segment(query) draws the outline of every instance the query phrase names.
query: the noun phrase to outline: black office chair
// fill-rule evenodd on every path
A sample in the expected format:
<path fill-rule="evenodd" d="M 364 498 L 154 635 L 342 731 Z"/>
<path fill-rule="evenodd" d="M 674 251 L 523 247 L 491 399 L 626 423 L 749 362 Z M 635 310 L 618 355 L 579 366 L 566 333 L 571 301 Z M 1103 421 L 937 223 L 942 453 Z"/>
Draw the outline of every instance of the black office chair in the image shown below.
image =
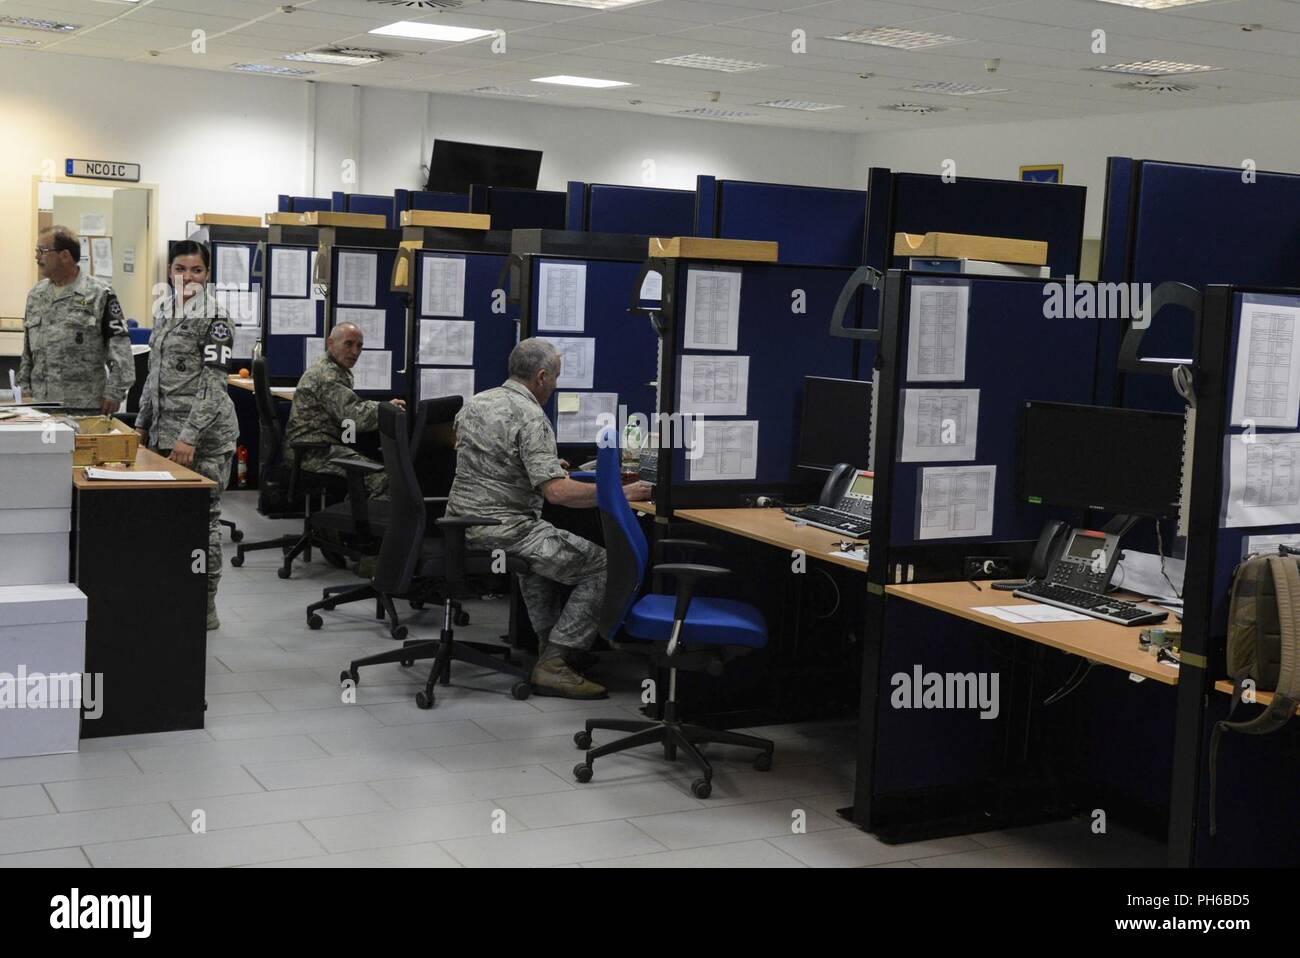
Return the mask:
<path fill-rule="evenodd" d="M 676 682 L 679 668 L 719 675 L 726 661 L 766 645 L 767 633 L 762 613 L 750 604 L 734 600 L 694 596 L 699 580 L 729 574 L 729 569 L 708 565 L 655 563 L 652 571 L 675 578 L 676 594 L 638 596 L 649 565 L 649 550 L 643 532 L 623 493 L 616 430 L 606 429 L 597 456 L 597 497 L 607 553 L 606 589 L 598 626 L 599 633 L 616 647 L 644 651 L 658 667 L 669 669 L 669 689 L 661 721 L 605 719 L 586 720 L 585 730 L 575 734 L 574 743 L 588 755 L 572 770 L 578 783 L 591 781 L 594 759 L 643 745 L 662 744 L 666 760 L 675 761 L 679 747 L 701 770 L 703 777 L 692 782 L 692 793 L 701 800 L 711 794 L 712 767 L 697 746 L 710 742 L 759 749 L 753 765 L 757 771 L 770 771 L 774 744 L 768 739 L 683 723 L 677 717 Z M 593 730 L 613 730 L 633 733 L 619 740 L 592 748 Z M 664 546 L 708 548 L 709 544 L 693 540 L 662 540 Z M 634 645 L 613 641 L 621 627 L 630 638 L 644 640 Z"/>
<path fill-rule="evenodd" d="M 511 694 L 522 701 L 531 695 L 530 670 L 510 663 L 510 647 L 454 640 L 453 625 L 462 609 L 459 598 L 483 594 L 487 581 L 504 574 L 528 572 L 524 561 L 468 549 L 465 540 L 466 528 L 499 524 L 499 520 L 474 517 L 444 517 L 434 520 L 440 535 L 428 535 L 427 506 L 446 503 L 446 497 L 424 497 L 412 464 L 404 411 L 388 403 L 380 407 L 379 424 L 386 471 L 389 478 L 388 523 L 371 585 L 376 596 L 390 609 L 393 598 L 422 597 L 436 590 L 443 594 L 443 624 L 438 640 L 406 640 L 401 648 L 354 660 L 340 675 L 341 683 L 359 683 L 359 668 L 393 661 L 410 666 L 417 660 L 435 659 L 424 688 L 415 698 L 421 709 L 433 707 L 435 684 L 450 685 L 450 663 L 459 660 L 517 678 Z"/>
<path fill-rule="evenodd" d="M 293 559 L 303 553 L 306 561 L 311 561 L 310 519 L 313 513 L 331 502 L 340 501 L 348 494 L 347 480 L 337 476 L 311 472 L 300 467 L 297 456 L 285 456 L 285 439 L 271 391 L 265 358 L 259 356 L 253 360 L 254 391 L 259 423 L 259 441 L 258 512 L 272 519 L 304 519 L 304 529 L 301 535 L 285 535 L 269 540 L 238 544 L 236 554 L 230 561 L 232 566 L 241 567 L 248 552 L 278 549 L 285 555 L 277 574 L 282 579 L 290 578 Z M 292 447 L 295 453 L 330 448 L 326 443 L 295 442 Z M 347 564 L 329 550 L 324 554 L 336 565 Z"/>

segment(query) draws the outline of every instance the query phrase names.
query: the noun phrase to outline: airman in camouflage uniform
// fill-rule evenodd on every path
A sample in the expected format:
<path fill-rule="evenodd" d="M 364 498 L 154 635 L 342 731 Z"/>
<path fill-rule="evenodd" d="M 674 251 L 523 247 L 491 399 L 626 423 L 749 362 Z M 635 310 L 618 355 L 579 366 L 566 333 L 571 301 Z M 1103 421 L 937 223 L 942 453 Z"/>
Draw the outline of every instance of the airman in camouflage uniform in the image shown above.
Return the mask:
<path fill-rule="evenodd" d="M 84 415 L 107 414 L 117 409 L 134 383 L 135 371 L 125 317 L 111 286 L 79 269 L 80 241 L 66 227 L 56 226 L 41 233 L 36 255 L 42 279 L 28 294 L 24 318 L 24 341 L 17 381 L 27 399 L 44 402 L 61 402 L 67 412 Z"/>
<path fill-rule="evenodd" d="M 286 430 L 286 443 L 290 448 L 289 455 L 298 455 L 299 468 L 313 472 L 346 477 L 346 470 L 328 460 L 334 458 L 364 458 L 350 444 L 358 433 L 378 431 L 378 401 L 360 399 L 353 390 L 353 368 L 364 345 L 364 335 L 358 327 L 350 323 L 342 323 L 333 328 L 326 342 L 326 354 L 305 371 L 296 387 Z M 387 476 L 381 471 L 366 476 L 367 491 L 371 497 L 385 496 L 388 489 Z M 292 452 L 293 443 L 329 443 L 329 449 Z M 404 400 L 392 399 L 393 404 L 404 407 Z"/>
<path fill-rule="evenodd" d="M 544 501 L 574 507 L 594 507 L 596 486 L 571 480 L 557 451 L 555 433 L 542 407 L 550 398 L 560 373 L 561 358 L 552 345 L 538 338 L 519 342 L 509 357 L 510 378 L 501 386 L 477 394 L 464 405 L 456 420 L 458 459 L 446 514 L 498 519 L 501 525 L 470 527 L 466 540 L 476 549 L 501 551 L 529 562 L 530 572 L 519 575 L 520 590 L 539 640 L 539 657 L 530 680 L 539 693 L 571 698 L 604 697 L 606 689 L 575 671 L 593 643 L 605 588 L 606 556 L 604 548 L 540 518 Z M 624 487 L 629 500 L 649 498 L 649 486 L 643 482 Z"/>
<path fill-rule="evenodd" d="M 135 427 L 150 448 L 217 483 L 210 496 L 207 571 L 209 629 L 220 628 L 214 601 L 221 576 L 222 558 L 220 518 L 222 493 L 228 483 L 238 432 L 236 412 L 227 390 L 228 365 L 233 352 L 233 325 L 225 310 L 216 303 L 210 288 L 200 281 L 186 290 L 191 294 L 182 302 L 172 294 L 155 304 L 148 375 L 142 391 Z M 206 280 L 206 249 L 194 244 L 196 251 L 187 254 L 182 246 L 173 250 L 172 273 L 189 263 L 204 267 L 200 275 Z"/>

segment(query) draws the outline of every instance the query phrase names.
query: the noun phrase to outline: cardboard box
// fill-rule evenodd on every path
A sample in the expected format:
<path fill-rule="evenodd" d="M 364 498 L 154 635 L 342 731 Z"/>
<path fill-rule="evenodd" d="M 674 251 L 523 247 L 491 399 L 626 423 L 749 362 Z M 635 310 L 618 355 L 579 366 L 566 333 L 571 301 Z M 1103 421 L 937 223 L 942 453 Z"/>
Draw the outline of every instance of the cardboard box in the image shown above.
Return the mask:
<path fill-rule="evenodd" d="M 3 507 L 13 509 L 71 509 L 73 460 L 74 432 L 68 424 L 49 419 L 16 421 L 0 421 L 0 488 L 3 492 Z"/>
<path fill-rule="evenodd" d="M 1049 244 L 1042 241 L 938 232 L 931 232 L 923 235 L 900 233 L 895 234 L 893 255 L 911 257 L 965 259 L 1035 265 L 1046 265 Z"/>
<path fill-rule="evenodd" d="M 213 225 L 236 226 L 258 228 L 262 226 L 261 218 L 254 216 L 211 213 L 200 213 L 196 215 L 195 223 L 200 226 Z"/>
<path fill-rule="evenodd" d="M 418 210 L 403 210 L 400 215 L 400 226 L 458 228 L 488 230 L 492 227 L 490 215 L 484 214 Z"/>
<path fill-rule="evenodd" d="M 78 425 L 73 456 L 73 466 L 96 465 L 119 462 L 134 462 L 139 442 L 138 435 L 132 427 L 114 418 L 102 416 L 74 417 Z"/>
<path fill-rule="evenodd" d="M 774 241 L 737 240 L 700 237 L 650 237 L 649 242 L 649 257 L 682 258 L 762 262 L 776 262 L 778 258 L 778 244 Z"/>
<path fill-rule="evenodd" d="M 385 216 L 376 214 L 366 214 L 320 211 L 307 212 L 299 215 L 298 225 L 325 227 L 328 226 L 339 227 L 387 229 L 387 220 Z"/>
<path fill-rule="evenodd" d="M 81 704 L 99 696 L 103 690 L 97 681 L 92 689 L 82 689 L 81 677 L 85 666 L 85 628 L 88 600 L 74 584 L 0 586 L 0 758 L 77 752 L 82 718 Z"/>
<path fill-rule="evenodd" d="M 71 510 L 67 508 L 31 509 L 0 508 L 0 586 L 67 583 L 70 577 L 69 538 L 71 523 Z"/>

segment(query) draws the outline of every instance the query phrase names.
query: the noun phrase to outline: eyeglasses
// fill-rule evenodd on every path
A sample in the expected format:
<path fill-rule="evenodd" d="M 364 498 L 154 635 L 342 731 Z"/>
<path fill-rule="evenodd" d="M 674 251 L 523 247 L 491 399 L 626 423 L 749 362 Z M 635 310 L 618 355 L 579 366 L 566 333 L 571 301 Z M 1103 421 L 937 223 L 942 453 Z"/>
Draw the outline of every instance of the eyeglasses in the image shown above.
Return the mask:
<path fill-rule="evenodd" d="M 36 246 L 35 251 L 38 256 L 53 251 L 53 247 Z"/>

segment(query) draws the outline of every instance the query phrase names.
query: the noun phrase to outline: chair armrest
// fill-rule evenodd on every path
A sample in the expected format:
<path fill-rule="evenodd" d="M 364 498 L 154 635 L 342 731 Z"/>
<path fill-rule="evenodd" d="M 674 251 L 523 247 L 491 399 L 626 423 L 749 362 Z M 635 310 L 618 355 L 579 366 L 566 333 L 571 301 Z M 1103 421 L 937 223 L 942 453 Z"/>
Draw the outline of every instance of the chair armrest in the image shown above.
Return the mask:
<path fill-rule="evenodd" d="M 362 473 L 376 473 L 385 471 L 383 464 L 360 458 L 342 457 L 328 459 L 330 463 L 337 465 L 350 472 L 355 471 Z"/>
<path fill-rule="evenodd" d="M 716 552 L 726 551 L 720 545 L 702 540 L 677 538 L 667 538 L 659 540 L 654 544 L 656 556 L 661 556 L 664 551 L 669 548 L 681 548 L 685 549 L 692 548 L 704 549 Z"/>
<path fill-rule="evenodd" d="M 731 574 L 731 570 L 722 567 L 688 563 L 666 563 L 653 566 L 654 573 L 672 575 L 676 581 L 676 602 L 674 612 L 674 631 L 667 650 L 669 656 L 675 654 L 679 641 L 680 626 L 684 623 L 697 584 L 702 580 Z"/>
<path fill-rule="evenodd" d="M 325 442 L 296 441 L 290 444 L 290 448 L 296 451 L 313 450 L 325 450 L 330 448 L 330 444 Z"/>
<path fill-rule="evenodd" d="M 288 497 L 290 502 L 296 502 L 298 483 L 301 470 L 299 455 L 285 457 L 289 464 L 290 471 Z M 290 450 L 296 453 L 307 451 L 322 451 L 330 448 L 328 443 L 318 442 L 296 441 L 289 445 Z"/>
<path fill-rule="evenodd" d="M 474 526 L 494 526 L 502 524 L 499 519 L 483 517 L 463 516 L 465 517 L 441 517 L 436 520 L 437 524 L 446 528 L 463 530 Z M 441 497 L 430 497 L 436 501 Z"/>
<path fill-rule="evenodd" d="M 445 539 L 446 573 L 447 583 L 458 587 L 465 579 L 464 567 L 466 550 L 465 533 L 468 528 L 478 526 L 493 526 L 501 524 L 500 520 L 491 518 L 467 516 L 461 517 L 444 517 L 436 518 L 435 524 L 446 530 Z"/>
<path fill-rule="evenodd" d="M 422 498 L 425 504 L 444 503 L 449 502 L 449 497 L 443 496 L 427 496 Z"/>

